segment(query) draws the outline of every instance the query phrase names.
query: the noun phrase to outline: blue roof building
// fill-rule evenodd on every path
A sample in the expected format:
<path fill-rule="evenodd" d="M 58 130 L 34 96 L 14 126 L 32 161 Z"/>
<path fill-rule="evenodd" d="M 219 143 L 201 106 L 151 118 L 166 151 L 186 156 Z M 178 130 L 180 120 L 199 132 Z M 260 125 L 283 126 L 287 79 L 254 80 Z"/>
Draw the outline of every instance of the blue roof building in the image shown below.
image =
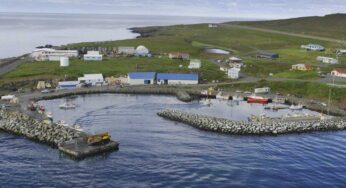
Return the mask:
<path fill-rule="evenodd" d="M 128 83 L 131 85 L 147 85 L 154 84 L 156 79 L 156 72 L 130 72 L 132 73 L 128 73 Z"/>
<path fill-rule="evenodd" d="M 185 74 L 183 73 L 158 73 L 157 76 L 157 83 L 163 85 L 183 85 L 194 84 L 198 84 L 199 78 L 198 74 L 192 73 Z"/>

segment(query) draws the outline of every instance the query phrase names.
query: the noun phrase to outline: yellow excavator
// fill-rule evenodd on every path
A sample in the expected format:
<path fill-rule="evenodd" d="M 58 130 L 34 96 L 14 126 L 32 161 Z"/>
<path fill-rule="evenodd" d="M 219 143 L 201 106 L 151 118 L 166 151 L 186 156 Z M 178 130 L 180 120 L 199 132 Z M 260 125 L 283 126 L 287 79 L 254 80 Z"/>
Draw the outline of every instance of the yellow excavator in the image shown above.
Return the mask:
<path fill-rule="evenodd" d="M 87 137 L 87 141 L 88 145 L 99 145 L 104 144 L 110 141 L 111 137 L 109 134 L 110 133 L 101 133 L 103 134 L 92 135 Z"/>

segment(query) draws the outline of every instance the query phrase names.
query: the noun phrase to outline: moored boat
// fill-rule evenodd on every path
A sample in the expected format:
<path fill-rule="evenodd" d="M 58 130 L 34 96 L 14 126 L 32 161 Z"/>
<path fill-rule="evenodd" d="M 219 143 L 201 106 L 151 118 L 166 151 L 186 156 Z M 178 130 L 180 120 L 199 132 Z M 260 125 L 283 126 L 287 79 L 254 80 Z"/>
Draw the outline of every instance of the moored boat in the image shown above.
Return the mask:
<path fill-rule="evenodd" d="M 73 103 L 66 103 L 62 104 L 58 107 L 61 109 L 75 109 L 76 107 L 77 106 Z"/>
<path fill-rule="evenodd" d="M 247 98 L 247 102 L 250 103 L 257 103 L 266 104 L 270 101 L 268 100 L 270 99 L 262 97 L 258 96 L 250 96 L 248 97 Z"/>
<path fill-rule="evenodd" d="M 304 106 L 303 108 L 303 105 L 292 105 L 288 108 L 291 110 L 303 110 Z"/>
<path fill-rule="evenodd" d="M 216 95 L 216 99 L 227 100 L 231 99 L 230 98 L 230 96 L 226 94 L 222 93 L 224 92 L 220 92 Z"/>

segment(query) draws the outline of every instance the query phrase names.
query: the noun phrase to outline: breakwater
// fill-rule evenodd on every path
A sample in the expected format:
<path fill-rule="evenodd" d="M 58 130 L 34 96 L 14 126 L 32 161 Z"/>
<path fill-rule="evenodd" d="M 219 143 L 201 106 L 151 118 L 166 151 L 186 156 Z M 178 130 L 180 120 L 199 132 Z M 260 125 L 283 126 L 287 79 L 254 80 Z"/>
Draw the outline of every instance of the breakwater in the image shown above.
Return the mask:
<path fill-rule="evenodd" d="M 346 120 L 341 118 L 332 119 L 326 120 L 302 121 L 284 121 L 276 120 L 270 121 L 256 122 L 234 121 L 222 118 L 218 118 L 207 116 L 200 115 L 177 110 L 165 110 L 158 113 L 158 115 L 164 118 L 175 121 L 184 123 L 192 126 L 199 129 L 209 131 L 229 134 L 242 135 L 275 135 L 293 133 L 299 133 L 315 131 L 325 131 L 342 130 L 346 129 Z"/>
<path fill-rule="evenodd" d="M 0 110 L 0 130 L 14 134 L 24 136 L 29 139 L 51 145 L 54 147 L 58 147 L 58 145 L 62 143 L 85 135 L 85 133 L 76 130 L 69 127 L 53 124 L 49 124 L 32 118 L 27 115 L 14 111 Z"/>

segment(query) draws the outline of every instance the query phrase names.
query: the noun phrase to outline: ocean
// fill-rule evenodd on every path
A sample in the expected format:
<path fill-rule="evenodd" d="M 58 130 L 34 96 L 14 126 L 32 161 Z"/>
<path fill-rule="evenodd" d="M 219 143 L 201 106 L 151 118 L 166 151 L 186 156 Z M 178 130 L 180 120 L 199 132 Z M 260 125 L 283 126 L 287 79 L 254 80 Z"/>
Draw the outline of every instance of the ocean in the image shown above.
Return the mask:
<path fill-rule="evenodd" d="M 33 142 L 24 138 L 0 132 L 0 187 L 199 187 L 298 187 L 344 187 L 346 183 L 346 131 L 330 132 L 317 132 L 276 136 L 246 136 L 228 135 L 202 131 L 187 125 L 167 120 L 155 114 L 164 109 L 176 109 L 238 120 L 244 120 L 251 114 L 260 114 L 264 112 L 276 116 L 287 112 L 271 112 L 265 111 L 263 105 L 243 102 L 236 104 L 224 101 L 212 100 L 211 106 L 196 102 L 184 103 L 170 96 L 110 94 L 80 96 L 72 100 L 78 107 L 74 110 L 60 110 L 59 105 L 65 102 L 65 98 L 39 102 L 45 105 L 47 110 L 53 113 L 55 121 L 64 120 L 70 124 L 76 123 L 89 133 L 109 132 L 114 140 L 120 143 L 119 151 L 78 161 L 72 160 L 58 151 L 48 146 Z"/>
<path fill-rule="evenodd" d="M 0 58 L 4 58 L 16 56 L 31 52 L 36 46 L 45 45 L 45 44 L 60 45 L 72 43 L 115 40 L 130 39 L 139 36 L 131 32 L 127 28 L 150 26 L 161 26 L 183 24 L 208 23 L 216 23 L 239 20 L 240 19 L 226 18 L 187 17 L 171 16 L 154 16 L 132 15 L 106 15 L 84 14 L 51 14 L 17 13 L 0 13 Z"/>

